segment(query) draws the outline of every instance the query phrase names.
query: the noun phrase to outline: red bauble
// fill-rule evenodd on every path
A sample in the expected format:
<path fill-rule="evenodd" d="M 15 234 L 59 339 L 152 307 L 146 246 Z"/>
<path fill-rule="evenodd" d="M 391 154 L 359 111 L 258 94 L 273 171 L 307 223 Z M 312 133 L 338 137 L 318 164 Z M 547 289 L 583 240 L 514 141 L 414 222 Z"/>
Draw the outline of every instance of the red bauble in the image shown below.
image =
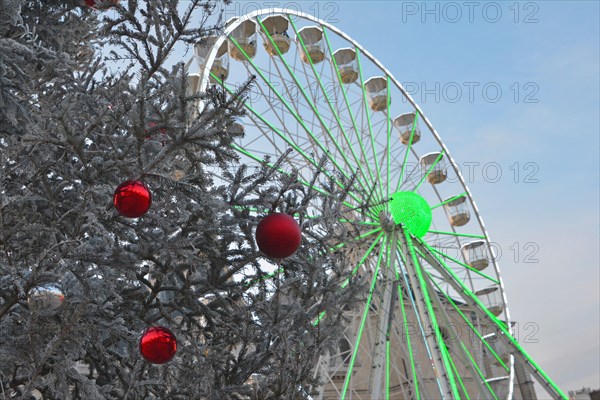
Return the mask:
<path fill-rule="evenodd" d="M 301 231 L 299 226 L 295 219 L 288 214 L 276 213 L 267 216 L 261 220 L 256 229 L 256 241 L 259 248 L 263 253 L 272 258 L 279 259 L 287 257 L 293 254 L 298 248 L 301 242 Z"/>
<path fill-rule="evenodd" d="M 149 362 L 155 364 L 162 364 L 171 360 L 175 355 L 177 347 L 177 343 L 175 335 L 167 328 L 160 326 L 155 326 L 147 329 L 142 335 L 140 339 L 139 346 L 141 355 Z"/>
<path fill-rule="evenodd" d="M 139 181 L 128 180 L 119 185 L 114 192 L 113 201 L 115 207 L 120 214 L 126 217 L 135 218 L 142 216 L 148 211 L 152 201 L 152 196 L 147 186 L 143 182 Z"/>
<path fill-rule="evenodd" d="M 118 4 L 119 0 L 85 0 L 86 5 L 87 5 L 92 8 L 101 7 L 112 6 L 110 5 Z"/>

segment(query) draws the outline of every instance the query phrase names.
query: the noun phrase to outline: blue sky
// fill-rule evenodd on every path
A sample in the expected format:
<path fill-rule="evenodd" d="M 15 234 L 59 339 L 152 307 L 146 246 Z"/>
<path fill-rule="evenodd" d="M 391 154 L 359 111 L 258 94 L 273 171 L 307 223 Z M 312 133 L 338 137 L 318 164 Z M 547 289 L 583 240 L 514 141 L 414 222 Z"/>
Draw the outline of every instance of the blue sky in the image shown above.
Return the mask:
<path fill-rule="evenodd" d="M 492 239 L 501 251 L 500 263 L 512 317 L 518 322 L 517 333 L 524 346 L 564 391 L 585 387 L 600 388 L 599 209 L 599 147 L 600 3 L 595 1 L 480 2 L 362 1 L 275 1 L 255 2 L 233 2 L 226 10 L 226 17 L 243 14 L 262 8 L 283 7 L 310 13 L 338 27 L 374 55 L 408 89 L 439 133 L 463 171 Z"/>

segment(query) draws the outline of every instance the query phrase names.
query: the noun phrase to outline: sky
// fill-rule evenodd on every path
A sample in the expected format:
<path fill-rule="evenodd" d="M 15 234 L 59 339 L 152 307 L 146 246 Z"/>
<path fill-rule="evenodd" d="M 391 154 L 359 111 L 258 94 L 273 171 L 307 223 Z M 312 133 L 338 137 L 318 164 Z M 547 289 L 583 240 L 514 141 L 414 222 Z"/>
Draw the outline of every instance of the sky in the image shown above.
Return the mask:
<path fill-rule="evenodd" d="M 234 2 L 225 9 L 226 18 L 265 8 L 280 7 L 309 13 L 339 28 L 374 55 L 409 91 L 438 132 L 460 166 L 482 215 L 491 238 L 500 252 L 499 261 L 512 319 L 517 321 L 516 333 L 522 345 L 565 392 L 585 387 L 600 388 L 599 164 L 600 56 L 599 1 L 458 2 L 386 1 L 312 1 Z"/>

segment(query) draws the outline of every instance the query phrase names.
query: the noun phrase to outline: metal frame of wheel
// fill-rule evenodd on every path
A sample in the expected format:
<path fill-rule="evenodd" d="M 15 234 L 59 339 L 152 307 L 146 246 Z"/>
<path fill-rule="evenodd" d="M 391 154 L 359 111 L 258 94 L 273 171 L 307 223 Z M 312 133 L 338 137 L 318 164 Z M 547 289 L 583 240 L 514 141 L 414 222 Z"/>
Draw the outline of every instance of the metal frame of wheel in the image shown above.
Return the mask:
<path fill-rule="evenodd" d="M 287 165 L 272 166 L 284 174 L 296 167 L 300 182 L 325 197 L 331 193 L 310 176 L 317 170 L 348 195 L 341 205 L 340 219 L 356 229 L 358 233 L 344 242 L 332 244 L 331 251 L 347 251 L 352 262 L 344 286 L 363 279 L 369 287 L 365 302 L 360 310 L 348 311 L 350 324 L 338 354 L 323 355 L 316 371 L 324 380 L 318 397 L 347 399 L 518 398 L 517 387 L 524 398 L 535 398 L 529 374 L 554 398 L 567 398 L 525 351 L 514 337 L 503 283 L 490 238 L 471 193 L 456 163 L 438 134 L 420 108 L 397 80 L 374 56 L 337 28 L 302 12 L 275 8 L 256 11 L 231 21 L 215 41 L 204 62 L 196 90 L 204 91 L 213 84 L 232 94 L 237 90 L 231 81 L 244 82 L 250 75 L 257 78 L 252 94 L 244 103 L 247 113 L 243 122 L 247 135 L 234 144 L 244 163 L 262 165 L 266 155 L 283 158 Z M 284 15 L 296 40 L 284 54 L 263 22 L 268 16 Z M 355 56 L 356 81 L 345 84 L 333 52 L 341 48 L 353 49 Z M 224 42 L 242 61 L 232 61 L 228 79 L 223 80 L 210 71 Z M 493 269 L 493 274 L 487 274 L 469 264 L 462 249 L 474 240 L 482 241 L 480 252 Z M 240 43 L 233 33 L 248 20 L 256 24 L 255 55 L 247 53 L 248 43 Z M 399 140 L 393 117 L 397 112 L 412 113 L 413 121 L 406 145 Z M 315 24 L 322 32 L 320 50 L 297 33 Z M 367 75 L 384 78 L 385 92 L 371 93 L 366 90 Z M 457 199 L 464 204 L 460 210 L 468 223 L 452 224 L 453 205 Z M 499 293 L 496 311 L 481 298 L 489 290 Z M 433 185 L 428 177 L 439 169 L 445 173 L 445 181 Z M 427 214 L 432 219 L 431 226 L 424 235 L 414 226 L 426 224 Z M 424 166 L 419 162 L 423 156 L 434 152 L 434 162 Z M 259 40 L 271 49 L 271 56 L 258 44 Z M 318 201 L 310 208 L 318 215 Z M 324 169 L 320 161 L 327 158 L 328 167 Z M 314 325 L 328 315 L 320 314 Z M 420 132 L 419 123 L 425 124 L 426 130 Z"/>

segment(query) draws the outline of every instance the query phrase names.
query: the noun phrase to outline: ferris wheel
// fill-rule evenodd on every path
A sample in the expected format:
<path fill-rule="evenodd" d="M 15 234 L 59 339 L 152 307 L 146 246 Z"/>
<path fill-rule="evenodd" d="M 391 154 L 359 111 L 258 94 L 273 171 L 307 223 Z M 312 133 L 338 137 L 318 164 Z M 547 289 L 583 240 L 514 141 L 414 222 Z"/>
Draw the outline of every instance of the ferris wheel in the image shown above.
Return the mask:
<path fill-rule="evenodd" d="M 454 159 L 425 115 L 396 79 L 376 58 L 339 29 L 302 12 L 282 9 L 260 10 L 228 21 L 223 33 L 195 46 L 195 55 L 201 71 L 188 77 L 193 91 L 203 91 L 215 84 L 233 95 L 242 83 L 255 76 L 254 87 L 243 104 L 247 114 L 235 125 L 246 134 L 233 145 L 245 164 L 263 164 L 266 156 L 282 160 L 297 171 L 299 181 L 326 198 L 331 190 L 310 179 L 317 170 L 348 195 L 341 201 L 339 217 L 357 230 L 353 236 L 332 246 L 333 251 L 346 251 L 350 262 L 347 285 L 358 275 L 368 283 L 367 298 L 359 309 L 348 311 L 350 324 L 335 353 L 323 354 L 316 371 L 323 381 L 319 399 L 485 399 L 536 398 L 531 376 L 554 398 L 567 398 L 515 340 L 501 274 L 483 219 Z M 318 214 L 320 207 L 318 199 L 311 209 Z M 285 174 L 285 167 L 271 165 Z"/>

